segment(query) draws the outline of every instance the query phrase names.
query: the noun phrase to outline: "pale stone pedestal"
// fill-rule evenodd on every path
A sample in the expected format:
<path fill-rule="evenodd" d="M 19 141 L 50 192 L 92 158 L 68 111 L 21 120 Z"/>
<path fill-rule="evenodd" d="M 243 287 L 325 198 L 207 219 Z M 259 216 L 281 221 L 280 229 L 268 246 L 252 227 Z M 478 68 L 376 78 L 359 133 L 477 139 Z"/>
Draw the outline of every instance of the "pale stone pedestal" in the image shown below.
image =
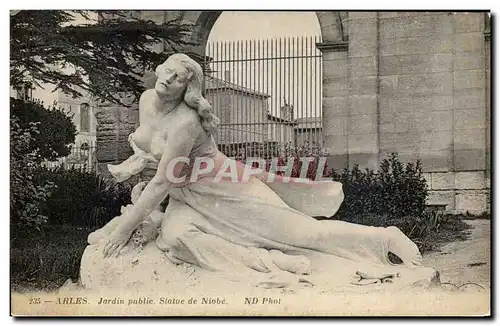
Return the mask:
<path fill-rule="evenodd" d="M 151 242 L 140 250 L 129 245 L 127 251 L 122 253 L 117 259 L 113 257 L 104 259 L 102 252 L 102 247 L 98 245 L 90 245 L 86 248 L 82 257 L 80 272 L 81 282 L 82 286 L 86 289 L 93 290 L 98 290 L 102 288 L 111 289 L 131 290 L 138 289 L 147 289 L 170 288 L 178 286 L 175 281 L 180 279 L 187 280 L 192 272 L 192 268 L 186 268 L 186 265 L 174 265 L 156 246 L 155 242 Z M 185 282 L 182 286 L 186 286 Z"/>

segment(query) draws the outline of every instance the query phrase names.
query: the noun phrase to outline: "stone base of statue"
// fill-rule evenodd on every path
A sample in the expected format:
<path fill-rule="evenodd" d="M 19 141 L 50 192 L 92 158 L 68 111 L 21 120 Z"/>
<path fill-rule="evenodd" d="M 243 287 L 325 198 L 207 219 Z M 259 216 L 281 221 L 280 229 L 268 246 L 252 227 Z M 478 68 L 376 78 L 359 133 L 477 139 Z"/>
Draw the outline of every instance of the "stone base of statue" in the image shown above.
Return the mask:
<path fill-rule="evenodd" d="M 181 279 L 188 279 L 189 272 L 187 266 L 177 265 L 173 264 L 156 246 L 153 241 L 142 248 L 139 248 L 131 243 L 126 246 L 119 257 L 115 257 L 103 258 L 102 247 L 98 244 L 87 246 L 82 257 L 80 272 L 80 280 L 83 287 L 90 290 L 109 289 L 119 289 L 123 290 L 169 288 L 176 286 L 175 281 Z"/>
<path fill-rule="evenodd" d="M 399 273 L 397 268 L 391 268 L 391 275 L 385 275 L 379 271 L 370 272 L 369 268 L 354 274 L 352 267 L 335 265 L 330 263 L 322 264 L 325 268 L 314 270 L 311 275 L 302 275 L 297 279 L 287 282 L 283 275 L 276 276 L 271 273 L 259 273 L 258 277 L 249 274 L 247 282 L 240 274 L 238 279 L 230 278 L 230 273 L 212 272 L 187 263 L 175 265 L 152 241 L 140 249 L 132 243 L 127 246 L 119 257 L 103 258 L 102 248 L 99 244 L 87 246 L 81 261 L 81 284 L 84 289 L 92 291 L 116 291 L 124 293 L 176 293 L 181 294 L 192 293 L 230 293 L 236 291 L 270 291 L 274 290 L 295 292 L 304 290 L 316 293 L 366 293 L 432 289 L 439 284 L 439 273 L 431 268 L 418 268 L 412 271 L 402 266 Z M 317 259 L 324 263 L 324 256 Z"/>

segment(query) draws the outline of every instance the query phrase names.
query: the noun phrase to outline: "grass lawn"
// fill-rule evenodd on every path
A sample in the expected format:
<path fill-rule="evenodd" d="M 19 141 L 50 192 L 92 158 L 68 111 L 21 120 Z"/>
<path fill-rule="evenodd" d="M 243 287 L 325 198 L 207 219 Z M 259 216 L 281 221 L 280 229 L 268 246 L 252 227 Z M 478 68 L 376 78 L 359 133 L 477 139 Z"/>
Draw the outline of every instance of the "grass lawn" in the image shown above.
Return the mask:
<path fill-rule="evenodd" d="M 45 227 L 42 232 L 36 231 L 20 230 L 11 226 L 10 270 L 11 274 L 11 287 L 13 291 L 48 290 L 54 290 L 63 285 L 66 280 L 70 278 L 74 281 L 77 281 L 79 274 L 80 260 L 87 243 L 87 235 L 92 231 L 80 228 L 59 226 L 60 227 Z"/>

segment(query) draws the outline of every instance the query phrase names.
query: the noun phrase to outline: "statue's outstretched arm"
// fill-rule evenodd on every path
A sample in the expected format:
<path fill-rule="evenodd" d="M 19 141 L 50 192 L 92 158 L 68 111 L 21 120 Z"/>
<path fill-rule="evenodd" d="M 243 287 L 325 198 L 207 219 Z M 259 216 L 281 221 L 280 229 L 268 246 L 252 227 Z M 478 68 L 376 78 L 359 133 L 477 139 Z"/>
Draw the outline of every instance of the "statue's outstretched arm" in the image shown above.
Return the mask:
<path fill-rule="evenodd" d="M 140 223 L 144 221 L 147 217 L 166 197 L 173 182 L 167 176 L 168 169 L 172 169 L 177 158 L 182 157 L 188 157 L 197 138 L 200 132 L 199 122 L 197 116 L 188 115 L 177 123 L 173 129 L 168 131 L 172 136 L 167 138 L 162 157 L 159 163 L 157 173 L 144 189 L 137 202 L 124 217 L 120 224 L 110 236 L 104 249 L 104 256 L 110 256 L 114 253 L 119 252 L 128 240 L 133 231 Z"/>

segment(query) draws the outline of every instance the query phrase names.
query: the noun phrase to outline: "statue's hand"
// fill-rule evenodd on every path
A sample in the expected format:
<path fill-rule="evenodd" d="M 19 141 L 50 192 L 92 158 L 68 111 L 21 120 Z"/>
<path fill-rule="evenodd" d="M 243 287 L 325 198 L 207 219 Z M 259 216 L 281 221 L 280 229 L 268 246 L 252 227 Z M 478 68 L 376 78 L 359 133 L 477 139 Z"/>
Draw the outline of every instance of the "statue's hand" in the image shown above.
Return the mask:
<path fill-rule="evenodd" d="M 151 155 L 146 153 L 143 157 L 148 160 L 155 163 L 159 163 L 159 160 L 155 158 L 155 157 Z"/>
<path fill-rule="evenodd" d="M 123 230 L 118 226 L 104 241 L 103 254 L 105 258 L 113 256 L 116 257 L 120 256 L 121 251 L 128 241 L 130 239 L 131 233 Z"/>

